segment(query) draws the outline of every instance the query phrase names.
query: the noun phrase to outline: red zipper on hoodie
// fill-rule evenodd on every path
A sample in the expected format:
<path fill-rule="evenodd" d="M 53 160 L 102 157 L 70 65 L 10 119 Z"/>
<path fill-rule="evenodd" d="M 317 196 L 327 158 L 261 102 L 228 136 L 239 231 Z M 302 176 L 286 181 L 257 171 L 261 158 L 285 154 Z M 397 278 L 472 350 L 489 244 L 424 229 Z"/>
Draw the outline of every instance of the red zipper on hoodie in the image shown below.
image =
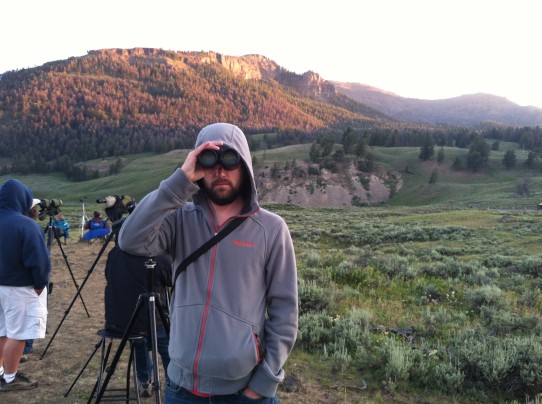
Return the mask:
<path fill-rule="evenodd" d="M 207 318 L 210 306 L 211 292 L 214 275 L 217 245 L 214 245 L 212 252 L 210 274 L 207 286 L 207 294 L 205 306 L 203 315 L 203 319 L 200 331 L 196 355 L 194 362 L 193 370 L 194 380 L 194 390 L 191 392 L 200 396 L 210 396 L 210 395 L 199 393 L 199 381 L 198 370 L 199 361 L 201 357 L 202 353 L 202 349 L 203 343 L 206 327 Z M 213 230 L 216 234 L 221 228 L 220 225 L 216 231 L 214 228 L 214 221 L 212 215 L 212 211 L 210 211 L 210 223 L 212 224 Z M 224 222 L 227 223 L 228 221 Z"/>
<path fill-rule="evenodd" d="M 203 317 L 198 343 L 196 355 L 193 366 L 194 384 L 193 390 L 190 392 L 201 397 L 208 397 L 212 395 L 198 392 L 199 388 L 198 386 L 199 382 L 198 370 L 197 370 L 202 353 L 202 349 L 206 326 L 207 318 L 210 306 L 211 292 L 214 274 L 217 245 L 214 245 L 212 252 L 211 263 L 209 280 L 207 286 L 207 294 Z M 211 222 L 215 234 L 219 232 L 223 226 L 235 217 L 229 219 L 221 226 L 220 226 L 215 231 L 214 226 L 215 221 L 213 219 L 212 211 L 209 212 L 210 218 L 210 224 Z M 254 214 L 258 209 L 249 215 Z"/>

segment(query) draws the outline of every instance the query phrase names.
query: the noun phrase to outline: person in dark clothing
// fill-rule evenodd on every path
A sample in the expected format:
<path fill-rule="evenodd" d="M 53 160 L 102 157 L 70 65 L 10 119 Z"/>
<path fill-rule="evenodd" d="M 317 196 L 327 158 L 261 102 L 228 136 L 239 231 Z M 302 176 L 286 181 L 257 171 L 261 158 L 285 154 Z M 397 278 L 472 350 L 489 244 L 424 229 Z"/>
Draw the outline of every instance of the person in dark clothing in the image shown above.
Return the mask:
<path fill-rule="evenodd" d="M 152 291 L 160 295 L 160 303 L 166 313 L 168 312 L 167 295 L 167 288 L 172 285 L 172 262 L 169 255 L 161 255 L 154 258 L 156 265 L 154 269 L 148 269 L 145 264 L 149 257 L 136 256 L 126 253 L 117 245 L 111 249 L 108 255 L 105 271 L 106 280 L 105 297 L 105 311 L 106 329 L 119 333 L 123 335 L 135 310 L 139 295 L 149 291 L 149 271 L 152 271 Z M 136 372 L 142 397 L 150 397 L 149 387 L 152 373 L 152 361 L 149 354 L 149 344 L 150 336 L 149 331 L 148 306 L 143 306 L 132 329 L 132 334 L 146 334 L 145 338 L 134 341 L 135 347 Z M 158 354 L 160 355 L 165 373 L 169 364 L 169 357 L 168 350 L 169 338 L 161 318 L 157 310 L 156 317 L 157 340 Z"/>
<path fill-rule="evenodd" d="M 38 223 L 27 215 L 33 204 L 32 191 L 20 181 L 11 178 L 5 182 L 0 189 L 0 358 L 0 391 L 26 390 L 37 387 L 37 383 L 17 370 L 27 339 L 45 338 L 47 315 L 47 286 L 49 282 L 51 271 L 50 257 L 43 232 Z"/>

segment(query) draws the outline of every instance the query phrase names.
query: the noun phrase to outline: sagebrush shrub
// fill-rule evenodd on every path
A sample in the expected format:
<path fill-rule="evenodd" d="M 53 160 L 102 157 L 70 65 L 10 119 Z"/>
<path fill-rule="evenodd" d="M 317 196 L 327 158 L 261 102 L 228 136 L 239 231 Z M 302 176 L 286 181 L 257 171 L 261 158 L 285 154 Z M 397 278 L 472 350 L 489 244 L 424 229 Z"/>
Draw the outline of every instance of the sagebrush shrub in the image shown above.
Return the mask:
<path fill-rule="evenodd" d="M 507 305 L 507 301 L 503 298 L 504 292 L 498 287 L 494 285 L 486 285 L 471 289 L 470 289 L 465 292 L 465 298 L 471 307 L 475 311 L 479 311 L 482 306 L 491 306 L 497 308 L 503 308 Z"/>
<path fill-rule="evenodd" d="M 478 330 L 466 332 L 453 342 L 450 348 L 452 361 L 465 375 L 465 382 L 469 388 L 477 387 L 488 390 L 500 390 L 507 394 L 520 397 L 530 390 L 534 386 L 540 386 L 542 382 L 542 343 L 539 338 L 528 336 L 509 336 L 500 338 L 489 335 Z"/>
<path fill-rule="evenodd" d="M 387 379 L 393 380 L 395 382 L 400 382 L 408 380 L 410 373 L 411 367 L 414 362 L 414 354 L 412 348 L 402 340 L 392 336 L 383 347 L 383 354 L 386 359 L 385 368 L 385 372 Z"/>
<path fill-rule="evenodd" d="M 528 256 L 521 260 L 516 260 L 512 265 L 513 271 L 518 272 L 522 274 L 529 275 L 535 277 L 542 277 L 542 257 L 536 256 Z"/>
<path fill-rule="evenodd" d="M 372 319 L 372 314 L 367 310 L 356 308 L 352 308 L 348 314 L 344 317 L 340 317 L 336 319 L 332 332 L 333 337 L 335 341 L 342 340 L 345 348 L 351 352 L 355 352 L 359 346 L 368 346 L 370 342 L 370 332 L 369 330 Z"/>
<path fill-rule="evenodd" d="M 505 310 L 500 310 L 493 307 L 483 306 L 480 310 L 480 321 L 493 335 L 502 336 L 509 335 L 513 333 L 526 332 L 530 332 L 535 326 L 539 324 L 539 320 L 535 317 L 529 316 L 525 316 L 519 313 L 512 312 Z"/>
<path fill-rule="evenodd" d="M 300 314 L 299 321 L 298 332 L 296 344 L 301 346 L 311 352 L 316 352 L 324 346 L 332 341 L 332 328 L 333 320 L 331 316 L 324 312 L 315 313 L 315 312 Z"/>
<path fill-rule="evenodd" d="M 306 281 L 300 278 L 298 290 L 299 300 L 299 315 L 306 313 L 311 312 L 325 311 L 330 307 L 333 296 L 330 292 L 329 288 L 323 288 L 313 281 Z"/>

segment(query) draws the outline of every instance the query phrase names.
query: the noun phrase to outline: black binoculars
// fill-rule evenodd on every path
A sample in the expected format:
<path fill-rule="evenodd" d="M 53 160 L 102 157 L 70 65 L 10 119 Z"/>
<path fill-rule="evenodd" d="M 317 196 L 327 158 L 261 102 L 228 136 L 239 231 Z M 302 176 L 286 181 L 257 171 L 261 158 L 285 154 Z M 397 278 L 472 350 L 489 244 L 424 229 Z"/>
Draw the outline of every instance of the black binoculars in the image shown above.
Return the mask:
<path fill-rule="evenodd" d="M 240 162 L 240 156 L 238 152 L 234 149 L 226 146 L 221 146 L 219 150 L 210 149 L 206 149 L 201 152 L 198 157 L 198 161 L 201 166 L 205 168 L 210 168 L 214 167 L 219 163 L 227 170 L 234 170 L 239 166 Z"/>

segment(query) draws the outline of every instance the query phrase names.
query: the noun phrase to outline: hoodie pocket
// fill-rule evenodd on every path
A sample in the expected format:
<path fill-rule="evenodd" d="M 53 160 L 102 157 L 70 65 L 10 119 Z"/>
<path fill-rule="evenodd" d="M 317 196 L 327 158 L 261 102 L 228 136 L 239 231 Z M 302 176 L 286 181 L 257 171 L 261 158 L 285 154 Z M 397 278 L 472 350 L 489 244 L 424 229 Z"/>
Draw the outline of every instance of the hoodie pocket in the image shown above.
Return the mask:
<path fill-rule="evenodd" d="M 211 308 L 209 312 L 199 364 L 198 368 L 201 375 L 212 376 L 233 380 L 248 376 L 262 359 L 257 336 L 257 330 L 255 326 L 249 323 L 230 316 L 215 308 Z"/>

